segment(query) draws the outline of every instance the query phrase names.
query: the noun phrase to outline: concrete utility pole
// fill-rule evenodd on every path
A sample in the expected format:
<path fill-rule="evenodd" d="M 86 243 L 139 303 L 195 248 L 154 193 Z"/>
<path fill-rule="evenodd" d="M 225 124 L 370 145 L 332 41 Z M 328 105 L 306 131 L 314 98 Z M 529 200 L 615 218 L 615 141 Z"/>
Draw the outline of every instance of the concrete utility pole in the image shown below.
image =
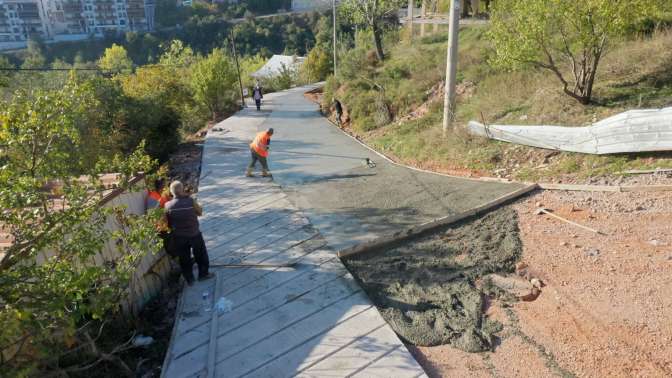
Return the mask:
<path fill-rule="evenodd" d="M 337 70 L 337 37 L 336 39 L 337 32 L 336 25 L 337 27 L 336 18 L 336 0 L 332 0 L 333 16 L 333 72 L 334 76 L 336 76 Z"/>
<path fill-rule="evenodd" d="M 414 0 L 408 0 L 408 9 L 407 14 L 408 20 L 409 34 L 411 41 L 413 37 L 413 14 Z"/>
<path fill-rule="evenodd" d="M 453 120 L 454 120 L 455 106 L 456 75 L 457 71 L 458 55 L 458 39 L 459 29 L 460 7 L 460 0 L 451 0 L 450 17 L 447 58 L 446 77 L 444 92 L 443 134 L 445 135 Z"/>
<path fill-rule="evenodd" d="M 422 0 L 421 7 L 421 19 L 423 19 L 423 21 L 421 24 L 421 29 L 420 33 L 421 37 L 424 37 L 425 35 L 425 24 L 424 20 L 426 17 L 426 0 Z"/>
<path fill-rule="evenodd" d="M 244 96 L 244 92 L 243 87 L 242 80 L 239 63 L 237 53 L 233 31 L 230 34 L 232 45 L 233 52 L 237 70 L 239 83 L 240 86 L 241 104 L 243 108 L 246 108 L 246 104 Z"/>

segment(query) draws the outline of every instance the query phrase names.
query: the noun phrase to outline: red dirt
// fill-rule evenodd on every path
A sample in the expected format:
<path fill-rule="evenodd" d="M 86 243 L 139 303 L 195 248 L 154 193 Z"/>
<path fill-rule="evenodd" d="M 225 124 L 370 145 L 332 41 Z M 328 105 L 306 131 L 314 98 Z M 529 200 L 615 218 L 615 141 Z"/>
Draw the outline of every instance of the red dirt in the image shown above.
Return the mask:
<path fill-rule="evenodd" d="M 530 302 L 517 302 L 509 310 L 494 302 L 488 313 L 505 324 L 500 344 L 493 353 L 469 354 L 447 346 L 412 349 L 431 377 L 457 377 L 505 376 L 540 377 L 572 374 L 583 377 L 672 377 L 672 253 L 672 195 L 664 193 L 571 193 L 545 191 L 512 205 L 519 214 L 521 237 L 524 245 L 523 262 L 546 284 L 537 300 Z M 556 214 L 604 232 L 607 236 L 600 236 L 544 215 L 535 215 L 537 205 L 552 209 Z"/>

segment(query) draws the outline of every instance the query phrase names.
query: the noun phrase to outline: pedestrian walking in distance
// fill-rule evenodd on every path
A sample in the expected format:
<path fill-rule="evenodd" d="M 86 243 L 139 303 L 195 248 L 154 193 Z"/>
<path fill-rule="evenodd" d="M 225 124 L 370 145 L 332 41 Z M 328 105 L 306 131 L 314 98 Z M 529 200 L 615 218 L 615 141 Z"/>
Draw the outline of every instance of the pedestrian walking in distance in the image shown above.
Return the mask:
<path fill-rule="evenodd" d="M 267 159 L 269 154 L 268 151 L 272 136 L 274 132 L 273 128 L 270 128 L 266 131 L 260 132 L 259 131 L 250 145 L 251 161 L 247 169 L 246 174 L 247 177 L 253 177 L 253 171 L 258 160 L 261 163 L 262 169 L 262 177 L 272 177 L 269 171 Z"/>
<path fill-rule="evenodd" d="M 185 192 L 183 184 L 179 181 L 173 181 L 170 186 L 170 191 L 173 197 L 171 201 L 167 202 L 165 206 L 165 212 L 171 232 L 171 249 L 178 257 L 183 276 L 188 284 L 192 285 L 194 281 L 193 267 L 194 259 L 198 266 L 199 280 L 205 280 L 213 276 L 209 271 L 209 259 L 205 243 L 201 233 L 199 224 L 198 217 L 202 215 L 202 209 L 195 200 L 189 194 Z"/>
<path fill-rule="evenodd" d="M 258 81 L 257 81 L 254 88 L 253 89 L 253 98 L 254 98 L 257 109 L 257 111 L 260 111 L 261 103 L 262 98 L 263 100 L 263 96 L 262 89 Z"/>

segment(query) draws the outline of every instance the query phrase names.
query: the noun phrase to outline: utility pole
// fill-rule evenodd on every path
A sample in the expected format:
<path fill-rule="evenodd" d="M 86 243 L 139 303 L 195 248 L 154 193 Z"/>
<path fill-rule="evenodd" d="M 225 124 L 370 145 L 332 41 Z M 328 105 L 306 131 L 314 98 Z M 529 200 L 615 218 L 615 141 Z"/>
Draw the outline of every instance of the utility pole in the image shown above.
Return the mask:
<path fill-rule="evenodd" d="M 409 35 L 409 39 L 412 40 L 413 38 L 413 16 L 414 0 L 408 0 L 408 9 L 407 13 L 408 19 Z"/>
<path fill-rule="evenodd" d="M 422 21 L 421 22 L 421 26 L 420 36 L 423 37 L 425 36 L 426 8 L 426 0 L 422 0 L 421 7 L 421 17 Z"/>
<path fill-rule="evenodd" d="M 333 24 L 333 72 L 334 76 L 336 76 L 337 70 L 337 41 L 336 37 L 337 33 L 336 29 L 337 25 L 336 20 L 336 0 L 332 0 Z"/>
<path fill-rule="evenodd" d="M 240 87 L 240 91 L 242 107 L 246 109 L 246 103 L 244 98 L 244 94 L 242 80 L 237 53 L 233 31 L 231 31 L 230 34 L 231 39 L 232 43 L 232 47 L 235 61 L 238 75 L 238 79 Z"/>
<path fill-rule="evenodd" d="M 458 39 L 459 29 L 460 7 L 460 0 L 451 0 L 450 17 L 447 57 L 446 78 L 444 89 L 443 131 L 445 136 L 454 119 L 455 109 L 455 101 L 456 79 L 458 56 Z"/>

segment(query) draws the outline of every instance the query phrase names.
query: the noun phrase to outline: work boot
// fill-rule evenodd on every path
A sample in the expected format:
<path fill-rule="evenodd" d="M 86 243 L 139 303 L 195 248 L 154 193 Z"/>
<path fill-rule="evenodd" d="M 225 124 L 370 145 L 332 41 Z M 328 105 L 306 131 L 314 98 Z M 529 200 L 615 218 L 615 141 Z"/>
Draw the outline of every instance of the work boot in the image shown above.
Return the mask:
<path fill-rule="evenodd" d="M 246 171 L 245 176 L 248 177 L 254 177 L 253 172 L 251 168 L 248 168 Z"/>
<path fill-rule="evenodd" d="M 262 177 L 272 177 L 272 175 L 269 171 L 265 170 L 262 170 Z"/>

